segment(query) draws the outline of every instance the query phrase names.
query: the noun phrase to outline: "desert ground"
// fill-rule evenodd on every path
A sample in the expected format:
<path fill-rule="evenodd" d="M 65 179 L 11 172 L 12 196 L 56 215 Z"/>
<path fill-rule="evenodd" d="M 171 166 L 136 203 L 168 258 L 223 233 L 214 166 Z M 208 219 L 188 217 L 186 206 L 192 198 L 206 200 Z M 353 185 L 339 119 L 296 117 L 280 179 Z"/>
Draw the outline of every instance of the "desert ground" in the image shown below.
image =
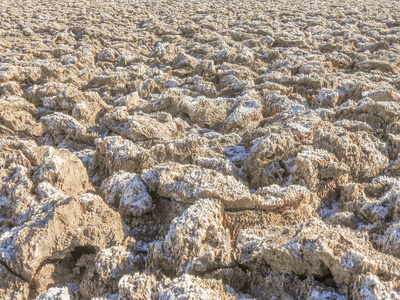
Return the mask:
<path fill-rule="evenodd" d="M 338 299 L 400 299 L 400 6 L 398 1 L 380 0 L 305 1 L 215 0 L 198 1 L 80 0 L 0 0 L 0 299 L 74 300 L 205 299 Z"/>

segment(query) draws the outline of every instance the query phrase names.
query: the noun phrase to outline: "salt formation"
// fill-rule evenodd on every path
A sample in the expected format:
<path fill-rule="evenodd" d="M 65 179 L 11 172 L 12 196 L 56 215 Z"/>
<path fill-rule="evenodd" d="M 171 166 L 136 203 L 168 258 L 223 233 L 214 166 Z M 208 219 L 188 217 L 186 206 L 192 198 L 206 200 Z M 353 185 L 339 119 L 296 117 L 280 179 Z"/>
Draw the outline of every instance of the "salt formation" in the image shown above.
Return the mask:
<path fill-rule="evenodd" d="M 326 1 L 155 1 L 149 0 L 15 1 L 5 0 L 0 5 L 0 299 L 120 299 L 400 299 L 400 9 L 396 1 Z"/>

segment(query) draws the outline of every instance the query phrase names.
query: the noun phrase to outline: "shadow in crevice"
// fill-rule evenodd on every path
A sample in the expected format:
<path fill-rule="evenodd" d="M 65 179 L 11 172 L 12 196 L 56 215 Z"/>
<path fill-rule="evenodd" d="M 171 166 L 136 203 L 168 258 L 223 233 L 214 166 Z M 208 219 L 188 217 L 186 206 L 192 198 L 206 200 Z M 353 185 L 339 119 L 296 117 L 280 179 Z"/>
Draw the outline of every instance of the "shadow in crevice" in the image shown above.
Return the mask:
<path fill-rule="evenodd" d="M 61 258 L 51 258 L 46 260 L 41 263 L 29 285 L 30 290 L 29 299 L 33 299 L 45 291 L 52 287 L 63 286 L 68 283 L 79 283 L 81 280 L 87 266 L 92 262 L 94 257 L 98 250 L 95 246 L 89 245 L 84 246 L 77 246 L 67 253 Z M 78 264 L 81 259 L 85 260 Z"/>

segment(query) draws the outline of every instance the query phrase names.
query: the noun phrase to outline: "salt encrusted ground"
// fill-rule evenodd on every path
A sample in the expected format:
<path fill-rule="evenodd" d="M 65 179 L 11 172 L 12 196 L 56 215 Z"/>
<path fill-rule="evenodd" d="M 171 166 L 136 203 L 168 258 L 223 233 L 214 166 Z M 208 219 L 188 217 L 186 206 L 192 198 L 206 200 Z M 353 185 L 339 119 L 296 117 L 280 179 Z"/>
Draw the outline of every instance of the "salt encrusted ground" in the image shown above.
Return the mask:
<path fill-rule="evenodd" d="M 0 299 L 7 299 L 313 299 L 400 299 L 400 7 L 397 1 L 246 1 L 111 1 L 66 1 L 1 0 L 0 5 L 0 268 Z"/>

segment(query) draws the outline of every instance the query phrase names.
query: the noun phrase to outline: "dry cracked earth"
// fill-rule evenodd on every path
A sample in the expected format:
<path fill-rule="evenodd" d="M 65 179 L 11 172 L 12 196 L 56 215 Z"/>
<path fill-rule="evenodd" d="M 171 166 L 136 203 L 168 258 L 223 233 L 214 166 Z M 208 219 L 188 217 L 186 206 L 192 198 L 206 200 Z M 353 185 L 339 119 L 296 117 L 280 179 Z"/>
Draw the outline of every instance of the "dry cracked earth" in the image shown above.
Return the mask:
<path fill-rule="evenodd" d="M 91 299 L 338 299 L 400 299 L 400 8 L 397 1 L 382 0 L 304 1 L 216 0 L 198 1 L 127 1 L 118 0 L 90 1 L 1 0 L 0 9 L 0 299 L 74 300 Z"/>

